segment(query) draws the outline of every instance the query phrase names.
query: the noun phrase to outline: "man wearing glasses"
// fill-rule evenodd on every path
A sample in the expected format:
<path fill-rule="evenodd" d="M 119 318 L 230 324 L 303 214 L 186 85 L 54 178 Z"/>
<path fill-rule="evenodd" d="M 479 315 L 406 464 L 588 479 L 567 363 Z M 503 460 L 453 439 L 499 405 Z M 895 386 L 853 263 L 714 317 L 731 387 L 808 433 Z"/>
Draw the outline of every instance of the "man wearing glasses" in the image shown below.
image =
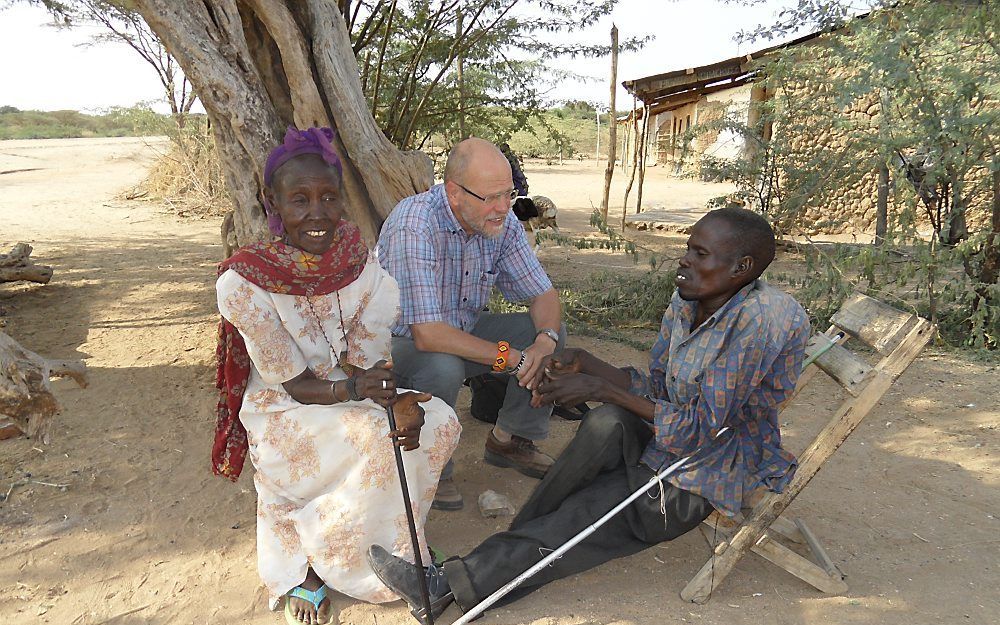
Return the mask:
<path fill-rule="evenodd" d="M 551 406 L 531 407 L 531 391 L 540 380 L 542 359 L 563 345 L 565 338 L 558 295 L 527 242 L 524 230 L 510 209 L 516 194 L 508 161 L 493 143 L 472 137 L 456 145 L 449 154 L 442 184 L 400 201 L 384 224 L 375 250 L 382 265 L 399 283 L 402 314 L 393 330 L 392 359 L 399 386 L 431 393 L 454 407 L 464 379 L 492 371 L 509 377 L 506 395 L 495 426 L 486 439 L 484 460 L 496 466 L 510 467 L 532 477 L 542 478 L 554 460 L 534 444 L 547 436 Z M 464 502 L 452 479 L 452 462 L 447 463 L 432 507 L 448 510 L 459 510 Z M 528 303 L 528 313 L 484 313 L 494 285 L 508 302 Z"/>

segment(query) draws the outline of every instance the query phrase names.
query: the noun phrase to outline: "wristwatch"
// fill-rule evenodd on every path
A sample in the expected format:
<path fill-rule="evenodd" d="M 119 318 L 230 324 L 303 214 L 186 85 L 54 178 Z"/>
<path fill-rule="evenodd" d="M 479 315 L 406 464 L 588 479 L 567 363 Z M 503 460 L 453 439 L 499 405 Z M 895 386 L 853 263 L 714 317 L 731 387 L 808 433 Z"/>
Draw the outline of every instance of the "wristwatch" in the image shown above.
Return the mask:
<path fill-rule="evenodd" d="M 559 334 L 555 330 L 548 328 L 543 328 L 537 331 L 536 336 L 543 334 L 552 340 L 555 344 L 559 344 Z"/>

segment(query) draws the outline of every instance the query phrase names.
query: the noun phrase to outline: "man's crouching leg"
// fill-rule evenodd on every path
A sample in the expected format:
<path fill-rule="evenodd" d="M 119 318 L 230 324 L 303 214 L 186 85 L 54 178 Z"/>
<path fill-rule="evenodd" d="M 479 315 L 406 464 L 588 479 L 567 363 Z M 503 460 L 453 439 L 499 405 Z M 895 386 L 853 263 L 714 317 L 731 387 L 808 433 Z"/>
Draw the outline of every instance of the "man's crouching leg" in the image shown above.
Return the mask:
<path fill-rule="evenodd" d="M 441 399 L 454 409 L 459 391 L 466 374 L 464 361 L 455 355 L 433 352 L 424 352 L 417 350 L 413 339 L 408 337 L 392 337 L 392 345 L 393 369 L 400 387 L 429 393 Z M 463 508 L 463 499 L 453 480 L 453 462 L 450 458 L 444 467 L 432 505 L 434 509 L 455 511 Z"/>

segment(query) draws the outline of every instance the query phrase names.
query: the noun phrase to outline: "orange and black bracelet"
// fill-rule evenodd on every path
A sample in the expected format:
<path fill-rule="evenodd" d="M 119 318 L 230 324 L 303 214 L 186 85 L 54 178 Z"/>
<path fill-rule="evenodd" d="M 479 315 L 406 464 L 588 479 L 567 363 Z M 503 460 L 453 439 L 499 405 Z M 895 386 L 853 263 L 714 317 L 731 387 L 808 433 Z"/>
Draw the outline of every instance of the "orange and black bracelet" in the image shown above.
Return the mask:
<path fill-rule="evenodd" d="M 497 353 L 492 370 L 496 372 L 504 372 L 507 368 L 509 352 L 510 352 L 510 344 L 506 341 L 502 340 L 497 342 Z"/>

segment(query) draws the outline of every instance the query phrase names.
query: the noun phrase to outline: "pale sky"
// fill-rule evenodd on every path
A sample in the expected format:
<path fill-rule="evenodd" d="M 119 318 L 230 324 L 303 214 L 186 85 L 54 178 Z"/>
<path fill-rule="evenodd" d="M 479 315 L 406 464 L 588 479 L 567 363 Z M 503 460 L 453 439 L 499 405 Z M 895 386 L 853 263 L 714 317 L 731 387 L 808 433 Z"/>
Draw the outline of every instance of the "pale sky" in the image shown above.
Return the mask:
<path fill-rule="evenodd" d="M 88 42 L 97 27 L 81 26 L 62 31 L 51 26 L 51 17 L 41 8 L 18 4 L 0 12 L 0 104 L 25 109 L 51 110 L 72 109 L 92 112 L 111 106 L 129 106 L 141 101 L 162 99 L 162 89 L 152 69 L 136 53 L 123 44 L 104 43 L 87 47 L 79 45 Z M 772 23 L 776 9 L 795 0 L 770 0 L 766 6 L 745 7 L 724 4 L 715 0 L 621 0 L 613 15 L 589 30 L 563 35 L 574 40 L 607 43 L 612 20 L 617 24 L 621 38 L 651 33 L 657 37 L 640 52 L 619 56 L 618 82 L 677 69 L 711 63 L 767 46 L 768 42 L 738 45 L 732 38 L 741 30 L 751 30 L 760 23 Z M 554 86 L 546 95 L 550 100 L 579 99 L 607 105 L 610 58 L 559 61 L 562 68 L 597 79 L 587 82 L 567 81 Z M 619 85 L 617 109 L 630 108 L 631 97 Z M 165 112 L 165 105 L 156 108 Z"/>

